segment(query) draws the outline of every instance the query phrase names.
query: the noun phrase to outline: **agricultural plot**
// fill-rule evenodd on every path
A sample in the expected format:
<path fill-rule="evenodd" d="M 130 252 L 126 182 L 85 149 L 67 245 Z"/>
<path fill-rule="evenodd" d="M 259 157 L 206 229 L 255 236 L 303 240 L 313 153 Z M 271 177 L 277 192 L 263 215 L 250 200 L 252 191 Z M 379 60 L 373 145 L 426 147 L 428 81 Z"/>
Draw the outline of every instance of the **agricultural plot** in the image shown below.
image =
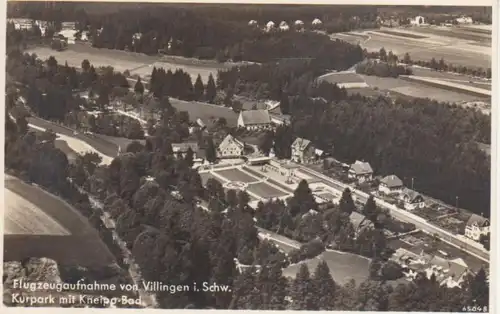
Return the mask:
<path fill-rule="evenodd" d="M 389 30 L 378 30 L 380 31 L 376 31 L 376 33 L 381 33 L 390 35 L 394 36 L 398 36 L 408 38 L 417 39 L 421 39 L 428 38 L 427 36 L 423 36 L 410 33 L 393 31 Z"/>
<path fill-rule="evenodd" d="M 287 194 L 282 191 L 277 189 L 266 183 L 263 182 L 259 183 L 250 184 L 247 189 L 249 191 L 256 194 L 261 197 L 266 199 L 267 198 L 273 198 L 286 196 Z"/>
<path fill-rule="evenodd" d="M 471 31 L 467 29 L 462 28 L 444 27 L 415 27 L 410 30 L 416 33 L 426 34 L 439 36 L 453 38 L 470 41 L 474 41 L 491 42 L 491 34 L 476 32 L 478 31 Z"/>
<path fill-rule="evenodd" d="M 363 83 L 365 82 L 363 78 L 358 75 L 359 74 L 348 72 L 350 73 L 334 73 L 326 74 L 318 78 L 319 81 L 325 81 L 332 84 L 353 83 Z"/>
<path fill-rule="evenodd" d="M 259 180 L 255 178 L 238 169 L 234 168 L 233 169 L 229 169 L 217 171 L 217 174 L 225 178 L 230 181 L 238 181 L 248 183 L 256 182 Z"/>
<path fill-rule="evenodd" d="M 24 183 L 16 178 L 6 176 L 5 185 L 5 210 L 4 221 L 5 225 L 4 244 L 4 260 L 21 260 L 28 257 L 45 257 L 52 258 L 61 263 L 66 264 L 74 263 L 80 265 L 108 265 L 115 260 L 104 243 L 100 239 L 98 234 L 83 216 L 68 204 L 56 197 L 34 186 Z"/>

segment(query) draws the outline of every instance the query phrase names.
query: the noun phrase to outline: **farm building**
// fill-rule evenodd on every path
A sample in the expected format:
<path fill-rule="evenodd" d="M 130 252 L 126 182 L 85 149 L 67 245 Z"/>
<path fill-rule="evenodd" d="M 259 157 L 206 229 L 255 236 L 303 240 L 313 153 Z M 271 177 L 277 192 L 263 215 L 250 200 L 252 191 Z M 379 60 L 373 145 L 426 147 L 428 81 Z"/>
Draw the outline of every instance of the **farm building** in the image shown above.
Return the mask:
<path fill-rule="evenodd" d="M 466 16 L 462 16 L 460 17 L 455 19 L 455 21 L 459 24 L 471 24 L 473 23 L 473 19 L 470 17 Z"/>
<path fill-rule="evenodd" d="M 246 111 L 241 111 L 238 118 L 238 127 L 246 128 L 248 130 L 260 130 L 272 128 L 272 124 L 270 116 L 267 110 L 248 110 Z"/>
<path fill-rule="evenodd" d="M 305 139 L 301 138 L 298 138 L 292 143 L 291 148 L 291 159 L 295 162 L 301 163 L 305 163 L 310 161 L 314 159 L 315 155 L 315 149 L 310 140 Z"/>
<path fill-rule="evenodd" d="M 395 175 L 390 175 L 385 177 L 380 181 L 379 188 L 378 187 L 379 191 L 380 192 L 387 195 L 396 194 L 402 192 L 403 186 L 403 182 Z"/>
<path fill-rule="evenodd" d="M 62 30 L 75 30 L 76 28 L 76 22 L 62 22 L 61 24 Z"/>
<path fill-rule="evenodd" d="M 237 156 L 241 156 L 243 154 L 245 146 L 244 143 L 243 143 L 234 137 L 232 135 L 228 134 L 219 145 L 217 151 L 219 157 Z"/>
<path fill-rule="evenodd" d="M 316 18 L 312 21 L 312 25 L 315 26 L 317 26 L 323 24 L 321 20 L 317 18 Z"/>
<path fill-rule="evenodd" d="M 401 193 L 400 195 L 400 199 L 404 202 L 404 208 L 407 210 L 413 210 L 417 208 L 423 208 L 425 205 L 425 201 L 422 195 L 415 191 L 407 188 L 404 188 Z"/>
<path fill-rule="evenodd" d="M 411 19 L 410 20 L 410 24 L 416 26 L 425 25 L 426 23 L 425 18 L 422 16 L 417 16 Z"/>
<path fill-rule="evenodd" d="M 371 166 L 368 162 L 364 162 L 360 161 L 357 160 L 356 162 L 351 165 L 348 171 L 348 177 L 356 180 L 360 183 L 372 180 L 373 171 Z"/>
<path fill-rule="evenodd" d="M 273 28 L 274 30 L 275 24 L 273 21 L 269 21 L 266 25 L 265 29 L 268 31 L 272 30 Z"/>
<path fill-rule="evenodd" d="M 467 222 L 465 229 L 465 236 L 476 241 L 479 241 L 481 235 L 486 235 L 490 230 L 490 225 L 489 220 L 481 216 L 474 214 L 472 214 L 472 215 Z"/>
<path fill-rule="evenodd" d="M 290 28 L 286 22 L 285 21 L 281 21 L 283 22 L 280 22 L 279 29 L 282 31 L 286 31 L 290 29 Z"/>

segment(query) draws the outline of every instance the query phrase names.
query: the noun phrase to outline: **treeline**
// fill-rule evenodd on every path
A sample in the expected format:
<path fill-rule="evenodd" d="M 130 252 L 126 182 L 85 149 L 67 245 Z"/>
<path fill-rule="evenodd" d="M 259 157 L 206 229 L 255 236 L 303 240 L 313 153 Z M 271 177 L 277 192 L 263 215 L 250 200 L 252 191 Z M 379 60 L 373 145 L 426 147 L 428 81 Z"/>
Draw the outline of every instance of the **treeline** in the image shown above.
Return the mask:
<path fill-rule="evenodd" d="M 364 51 L 365 56 L 369 58 L 378 58 L 383 61 L 394 62 L 398 62 L 398 61 L 407 65 L 417 65 L 423 67 L 429 68 L 438 71 L 445 71 L 467 75 L 486 78 L 491 79 L 492 75 L 491 71 L 491 67 L 485 69 L 481 67 L 477 67 L 456 65 L 447 62 L 442 58 L 438 61 L 434 58 L 428 61 L 422 60 L 413 60 L 409 53 L 405 53 L 402 59 L 398 60 L 398 57 L 391 52 L 387 53 L 385 49 L 381 48 L 379 52 L 370 52 Z"/>
<path fill-rule="evenodd" d="M 391 77 L 396 78 L 400 75 L 411 75 L 412 73 L 411 69 L 397 64 L 385 62 L 370 61 L 366 61 L 356 65 L 356 73 L 369 75 L 370 76 L 387 77 Z"/>
<path fill-rule="evenodd" d="M 292 126 L 276 134 L 278 140 L 276 152 L 289 150 L 289 143 L 295 139 L 288 134 L 309 139 L 318 147 L 349 163 L 355 160 L 367 160 L 379 175 L 396 174 L 407 186 L 413 177 L 415 189 L 422 193 L 453 204 L 458 196 L 460 200 L 459 206 L 466 208 L 475 213 L 488 215 L 490 211 L 490 163 L 488 157 L 478 148 L 477 141 L 490 142 L 490 118 L 480 112 L 425 99 L 409 99 L 403 98 L 395 100 L 383 97 L 368 98 L 355 95 L 344 100 L 329 102 L 316 101 L 303 97 L 297 97 L 291 104 Z"/>
<path fill-rule="evenodd" d="M 167 96 L 189 101 L 193 100 L 200 101 L 206 101 L 213 104 L 216 94 L 216 86 L 212 74 L 210 74 L 206 85 L 203 82 L 200 75 L 198 75 L 194 85 L 189 74 L 180 69 L 173 72 L 170 69 L 166 71 L 162 68 L 157 69 L 155 66 L 152 71 L 150 82 L 150 91 L 155 97 L 160 98 Z"/>

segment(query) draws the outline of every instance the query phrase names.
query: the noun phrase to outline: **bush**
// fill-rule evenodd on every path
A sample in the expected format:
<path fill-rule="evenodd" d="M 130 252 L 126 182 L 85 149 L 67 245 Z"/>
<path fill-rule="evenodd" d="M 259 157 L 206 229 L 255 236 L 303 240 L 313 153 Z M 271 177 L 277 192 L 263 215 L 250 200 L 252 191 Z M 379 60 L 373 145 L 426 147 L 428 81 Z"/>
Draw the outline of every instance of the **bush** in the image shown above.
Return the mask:
<path fill-rule="evenodd" d="M 385 280 L 395 280 L 401 278 L 403 275 L 402 267 L 397 263 L 393 261 L 388 261 L 383 265 L 381 270 L 382 278 Z"/>
<path fill-rule="evenodd" d="M 314 239 L 304 244 L 298 249 L 291 251 L 288 255 L 290 262 L 294 264 L 304 260 L 313 258 L 319 255 L 325 251 L 325 247 L 322 241 L 317 239 Z"/>

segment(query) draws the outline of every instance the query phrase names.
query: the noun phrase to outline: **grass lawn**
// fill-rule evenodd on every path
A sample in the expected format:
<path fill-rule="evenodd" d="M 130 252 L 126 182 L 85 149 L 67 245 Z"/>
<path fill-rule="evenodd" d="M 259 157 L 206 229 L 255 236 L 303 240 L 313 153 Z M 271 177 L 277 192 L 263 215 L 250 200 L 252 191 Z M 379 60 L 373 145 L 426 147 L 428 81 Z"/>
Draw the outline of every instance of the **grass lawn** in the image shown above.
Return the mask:
<path fill-rule="evenodd" d="M 258 181 L 257 179 L 237 169 L 227 169 L 225 170 L 217 171 L 217 173 L 230 181 L 239 181 L 247 183 L 249 183 Z"/>
<path fill-rule="evenodd" d="M 189 113 L 190 120 L 194 121 L 199 118 L 207 125 L 213 124 L 218 118 L 225 118 L 229 127 L 235 127 L 237 124 L 238 114 L 231 109 L 226 107 L 211 104 L 196 102 L 192 102 L 175 99 L 171 98 L 170 101 L 173 107 L 180 111 L 185 111 Z"/>
<path fill-rule="evenodd" d="M 266 183 L 256 183 L 254 184 L 250 184 L 248 188 L 248 190 L 264 198 L 268 198 L 281 197 L 287 195 L 287 194 L 273 187 Z"/>

